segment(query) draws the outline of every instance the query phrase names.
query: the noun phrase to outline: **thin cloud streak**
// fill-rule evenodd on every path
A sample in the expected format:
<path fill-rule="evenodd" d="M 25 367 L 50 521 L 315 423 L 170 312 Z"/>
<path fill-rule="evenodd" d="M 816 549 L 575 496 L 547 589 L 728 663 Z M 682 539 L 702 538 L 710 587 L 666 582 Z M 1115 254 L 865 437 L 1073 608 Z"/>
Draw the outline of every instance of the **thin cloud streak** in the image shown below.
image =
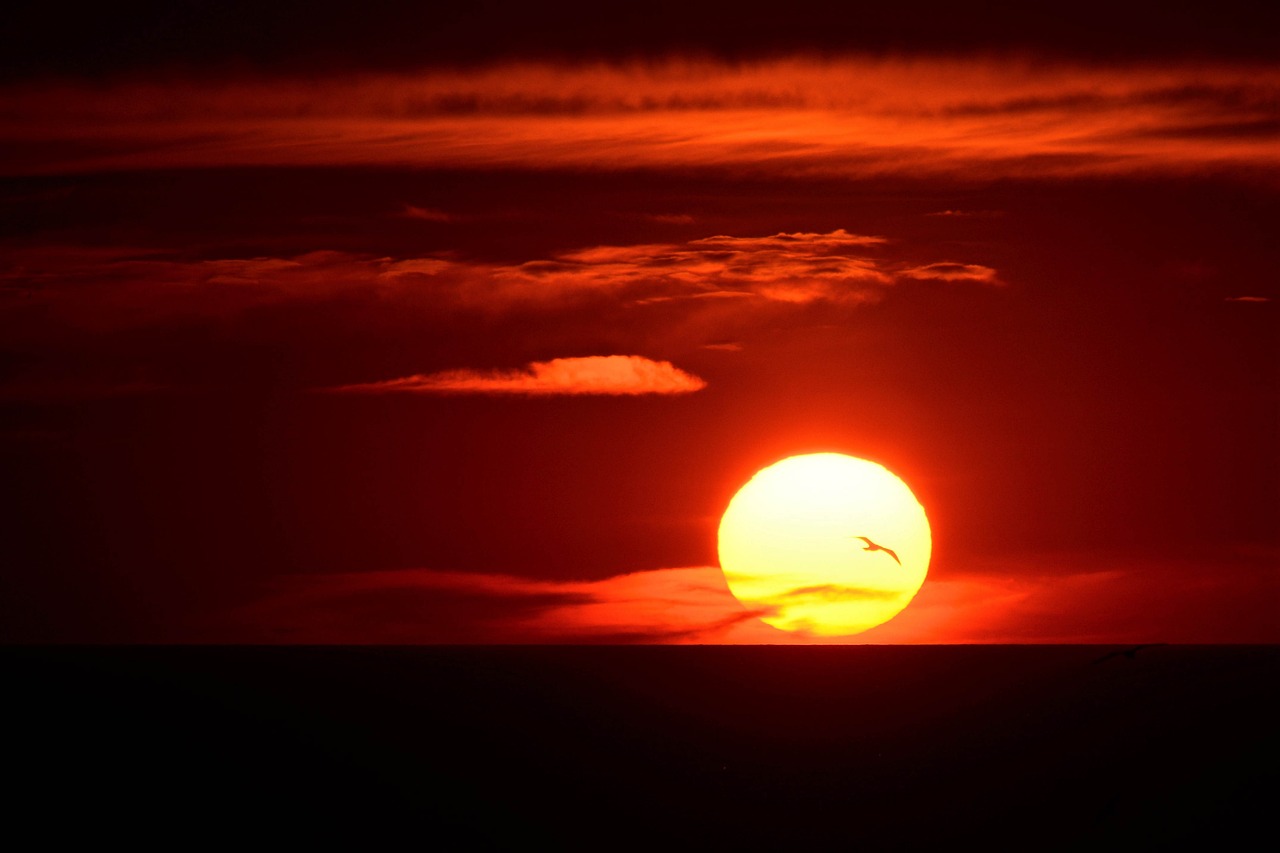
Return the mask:
<path fill-rule="evenodd" d="M 613 355 L 554 359 L 544 362 L 534 362 L 519 370 L 490 370 L 460 369 L 361 384 L 348 385 L 327 389 L 335 393 L 384 394 L 393 393 L 430 394 L 472 394 L 546 396 L 567 395 L 613 395 L 618 396 L 686 394 L 706 388 L 705 381 L 664 361 L 656 361 L 640 356 Z"/>
<path fill-rule="evenodd" d="M 1 92 L 8 174 L 58 174 L 105 170 L 237 166 L 401 165 L 448 168 L 604 169 L 715 167 L 772 173 L 868 176 L 884 174 L 961 175 L 970 180 L 1091 175 L 1191 174 L 1209 171 L 1264 172 L 1280 164 L 1273 129 L 1280 117 L 1280 68 L 1217 63 L 1092 66 L 1000 60 L 789 59 L 747 65 L 673 60 L 635 65 L 502 65 L 465 72 L 430 72 L 301 82 L 275 79 L 173 84 L 18 85 Z"/>
<path fill-rule="evenodd" d="M 996 270 L 978 264 L 926 263 L 892 256 L 899 251 L 885 237 L 858 235 L 839 229 L 827 233 L 801 232 L 758 237 L 715 236 L 683 242 L 592 246 L 512 265 L 442 256 L 391 258 L 321 250 L 296 256 L 188 260 L 139 248 L 44 246 L 14 249 L 0 257 L 0 327 L 20 340 L 53 323 L 81 332 L 159 325 L 183 316 L 225 317 L 265 304 L 317 301 L 354 295 L 423 312 L 460 311 L 487 314 L 521 311 L 566 310 L 587 301 L 603 299 L 636 306 L 684 300 L 737 300 L 748 310 L 761 305 L 823 302 L 854 306 L 879 301 L 894 284 L 930 278 L 981 284 L 997 284 Z"/>
<path fill-rule="evenodd" d="M 220 614 L 205 627 L 212 640 L 230 633 L 249 642 L 324 643 L 726 643 L 778 642 L 772 637 L 783 634 L 758 621 L 763 612 L 746 610 L 730 595 L 721 571 L 711 566 L 638 572 L 592 581 L 542 580 L 506 575 L 420 570 L 386 571 L 290 578 L 278 581 L 276 591 L 229 613 Z"/>
<path fill-rule="evenodd" d="M 858 303 L 878 299 L 880 290 L 894 282 L 891 265 L 868 254 L 868 249 L 886 244 L 884 237 L 857 235 L 839 229 L 826 233 L 802 232 L 759 237 L 718 236 L 692 240 L 682 244 L 646 244 L 626 246 L 599 246 L 560 254 L 553 261 L 524 264 L 515 274 L 546 276 L 623 293 L 640 289 L 646 292 L 635 301 L 645 303 L 684 298 L 703 298 L 752 296 L 775 302 L 800 303 L 823 301 Z"/>
<path fill-rule="evenodd" d="M 1242 552 L 1215 560 L 1195 560 L 1124 558 L 1099 559 L 1096 555 L 1043 554 L 1019 559 L 982 560 L 944 578 L 927 580 L 911 604 L 896 618 L 859 636 L 867 643 L 1121 643 L 1157 640 L 1176 643 L 1271 643 L 1280 639 L 1273 617 L 1276 602 L 1280 600 L 1280 582 L 1275 553 L 1255 557 Z"/>
<path fill-rule="evenodd" d="M 835 584 L 818 585 L 795 588 L 782 593 L 790 600 L 834 602 L 887 601 L 897 600 L 903 597 L 903 593 L 896 590 L 885 590 Z"/>
<path fill-rule="evenodd" d="M 281 581 L 276 592 L 215 619 L 208 624 L 209 639 L 257 642 L 603 643 L 844 644 L 1024 643 L 1227 642 L 1255 643 L 1277 641 L 1272 608 L 1280 593 L 1274 553 L 1208 565 L 1196 562 L 1113 561 L 1103 566 L 1088 555 L 1053 555 L 1016 561 L 986 561 L 968 571 L 928 580 L 910 604 L 890 622 L 849 637 L 826 637 L 774 629 L 759 620 L 775 611 L 746 609 L 733 597 L 719 568 L 713 566 L 657 569 L 586 581 L 535 579 L 520 576 L 422 570 L 384 571 L 294 578 Z M 843 598 L 877 593 L 823 586 L 797 589 L 792 595 Z"/>
<path fill-rule="evenodd" d="M 903 270 L 900 274 L 906 277 L 921 280 L 934 280 L 950 282 L 970 282 L 996 285 L 1000 284 L 996 271 L 992 268 L 981 265 L 950 262 L 941 262 Z"/>

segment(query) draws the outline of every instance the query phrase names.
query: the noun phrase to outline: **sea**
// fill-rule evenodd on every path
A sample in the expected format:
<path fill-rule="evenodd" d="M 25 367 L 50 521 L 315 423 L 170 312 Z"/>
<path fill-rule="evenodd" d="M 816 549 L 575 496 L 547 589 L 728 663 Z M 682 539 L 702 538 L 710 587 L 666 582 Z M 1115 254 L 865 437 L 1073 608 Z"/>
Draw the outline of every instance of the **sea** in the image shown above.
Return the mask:
<path fill-rule="evenodd" d="M 39 839 L 41 847 L 125 842 L 134 848 L 182 849 L 195 844 L 425 850 L 805 850 L 941 850 L 956 844 L 987 850 L 1075 850 L 1258 849 L 1274 842 L 1280 758 L 1280 646 L 574 646 L 11 646 L 2 649 L 6 835 Z"/>

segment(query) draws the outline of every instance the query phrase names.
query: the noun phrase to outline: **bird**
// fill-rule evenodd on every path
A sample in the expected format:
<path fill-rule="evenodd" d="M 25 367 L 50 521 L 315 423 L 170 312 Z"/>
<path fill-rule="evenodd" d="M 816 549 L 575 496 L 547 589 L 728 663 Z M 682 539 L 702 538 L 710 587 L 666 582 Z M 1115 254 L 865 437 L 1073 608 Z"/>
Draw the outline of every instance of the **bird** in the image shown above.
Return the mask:
<path fill-rule="evenodd" d="M 882 551 L 891 557 L 901 566 L 901 561 L 895 551 L 886 547 L 879 545 L 868 538 L 864 536 L 855 536 L 849 538 L 855 538 L 863 540 L 866 544 L 863 551 Z"/>
<path fill-rule="evenodd" d="M 1112 651 L 1100 657 L 1093 661 L 1095 664 L 1104 662 L 1112 658 L 1123 656 L 1131 660 L 1135 659 L 1138 652 L 1149 647 L 1167 645 L 1167 643 L 1152 643 L 1150 644 L 1140 644 L 1127 649 Z"/>

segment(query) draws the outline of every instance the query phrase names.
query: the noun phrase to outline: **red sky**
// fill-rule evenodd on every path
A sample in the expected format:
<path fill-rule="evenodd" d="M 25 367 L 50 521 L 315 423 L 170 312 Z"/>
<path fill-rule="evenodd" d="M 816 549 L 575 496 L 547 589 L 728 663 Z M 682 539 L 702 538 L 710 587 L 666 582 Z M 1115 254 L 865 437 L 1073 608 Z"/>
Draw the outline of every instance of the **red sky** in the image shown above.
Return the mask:
<path fill-rule="evenodd" d="M 852 642 L 1280 642 L 1280 348 L 1277 228 L 1280 224 L 1280 46 L 1263 4 L 1107 7 L 1044 16 L 1021 7 L 973 16 L 939 3 L 878 12 L 834 6 L 779 22 L 765 6 L 655 6 L 640 20 L 573 3 L 440 13 L 396 3 L 272 7 L 133 3 L 111 19 L 30 8 L 6 37 L 0 85 L 0 467 L 7 508 L 0 526 L 0 638 L 10 641 L 264 642 L 806 642 L 766 626 L 732 598 L 716 565 L 715 528 L 730 497 L 756 470 L 791 454 L 832 450 L 878 461 L 905 478 L 928 511 L 936 544 L 929 579 L 908 610 Z"/>

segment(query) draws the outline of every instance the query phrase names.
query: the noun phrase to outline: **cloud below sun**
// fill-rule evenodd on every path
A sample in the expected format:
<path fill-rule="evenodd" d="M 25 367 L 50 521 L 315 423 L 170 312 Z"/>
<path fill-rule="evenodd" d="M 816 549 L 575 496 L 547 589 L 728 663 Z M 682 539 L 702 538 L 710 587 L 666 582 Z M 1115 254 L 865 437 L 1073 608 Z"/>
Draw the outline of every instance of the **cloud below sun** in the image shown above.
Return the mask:
<path fill-rule="evenodd" d="M 548 580 L 509 575 L 411 569 L 279 578 L 271 592 L 206 626 L 216 637 L 266 643 L 577 643 L 790 644 L 873 643 L 878 644 L 1001 643 L 1258 642 L 1255 626 L 1266 622 L 1241 617 L 1243 613 L 1261 616 L 1280 590 L 1271 565 L 1251 558 L 1225 559 L 1211 566 L 1192 561 L 1155 564 L 1147 560 L 1123 559 L 1082 569 L 1083 563 L 1057 554 L 984 562 L 925 583 L 913 601 L 890 622 L 845 638 L 778 630 L 759 620 L 773 611 L 749 610 L 733 597 L 718 566 L 684 567 L 627 573 L 594 580 Z M 853 587 L 794 589 L 794 597 L 855 597 L 869 593 Z M 1162 596 L 1153 600 L 1148 579 L 1153 570 L 1162 576 Z"/>

